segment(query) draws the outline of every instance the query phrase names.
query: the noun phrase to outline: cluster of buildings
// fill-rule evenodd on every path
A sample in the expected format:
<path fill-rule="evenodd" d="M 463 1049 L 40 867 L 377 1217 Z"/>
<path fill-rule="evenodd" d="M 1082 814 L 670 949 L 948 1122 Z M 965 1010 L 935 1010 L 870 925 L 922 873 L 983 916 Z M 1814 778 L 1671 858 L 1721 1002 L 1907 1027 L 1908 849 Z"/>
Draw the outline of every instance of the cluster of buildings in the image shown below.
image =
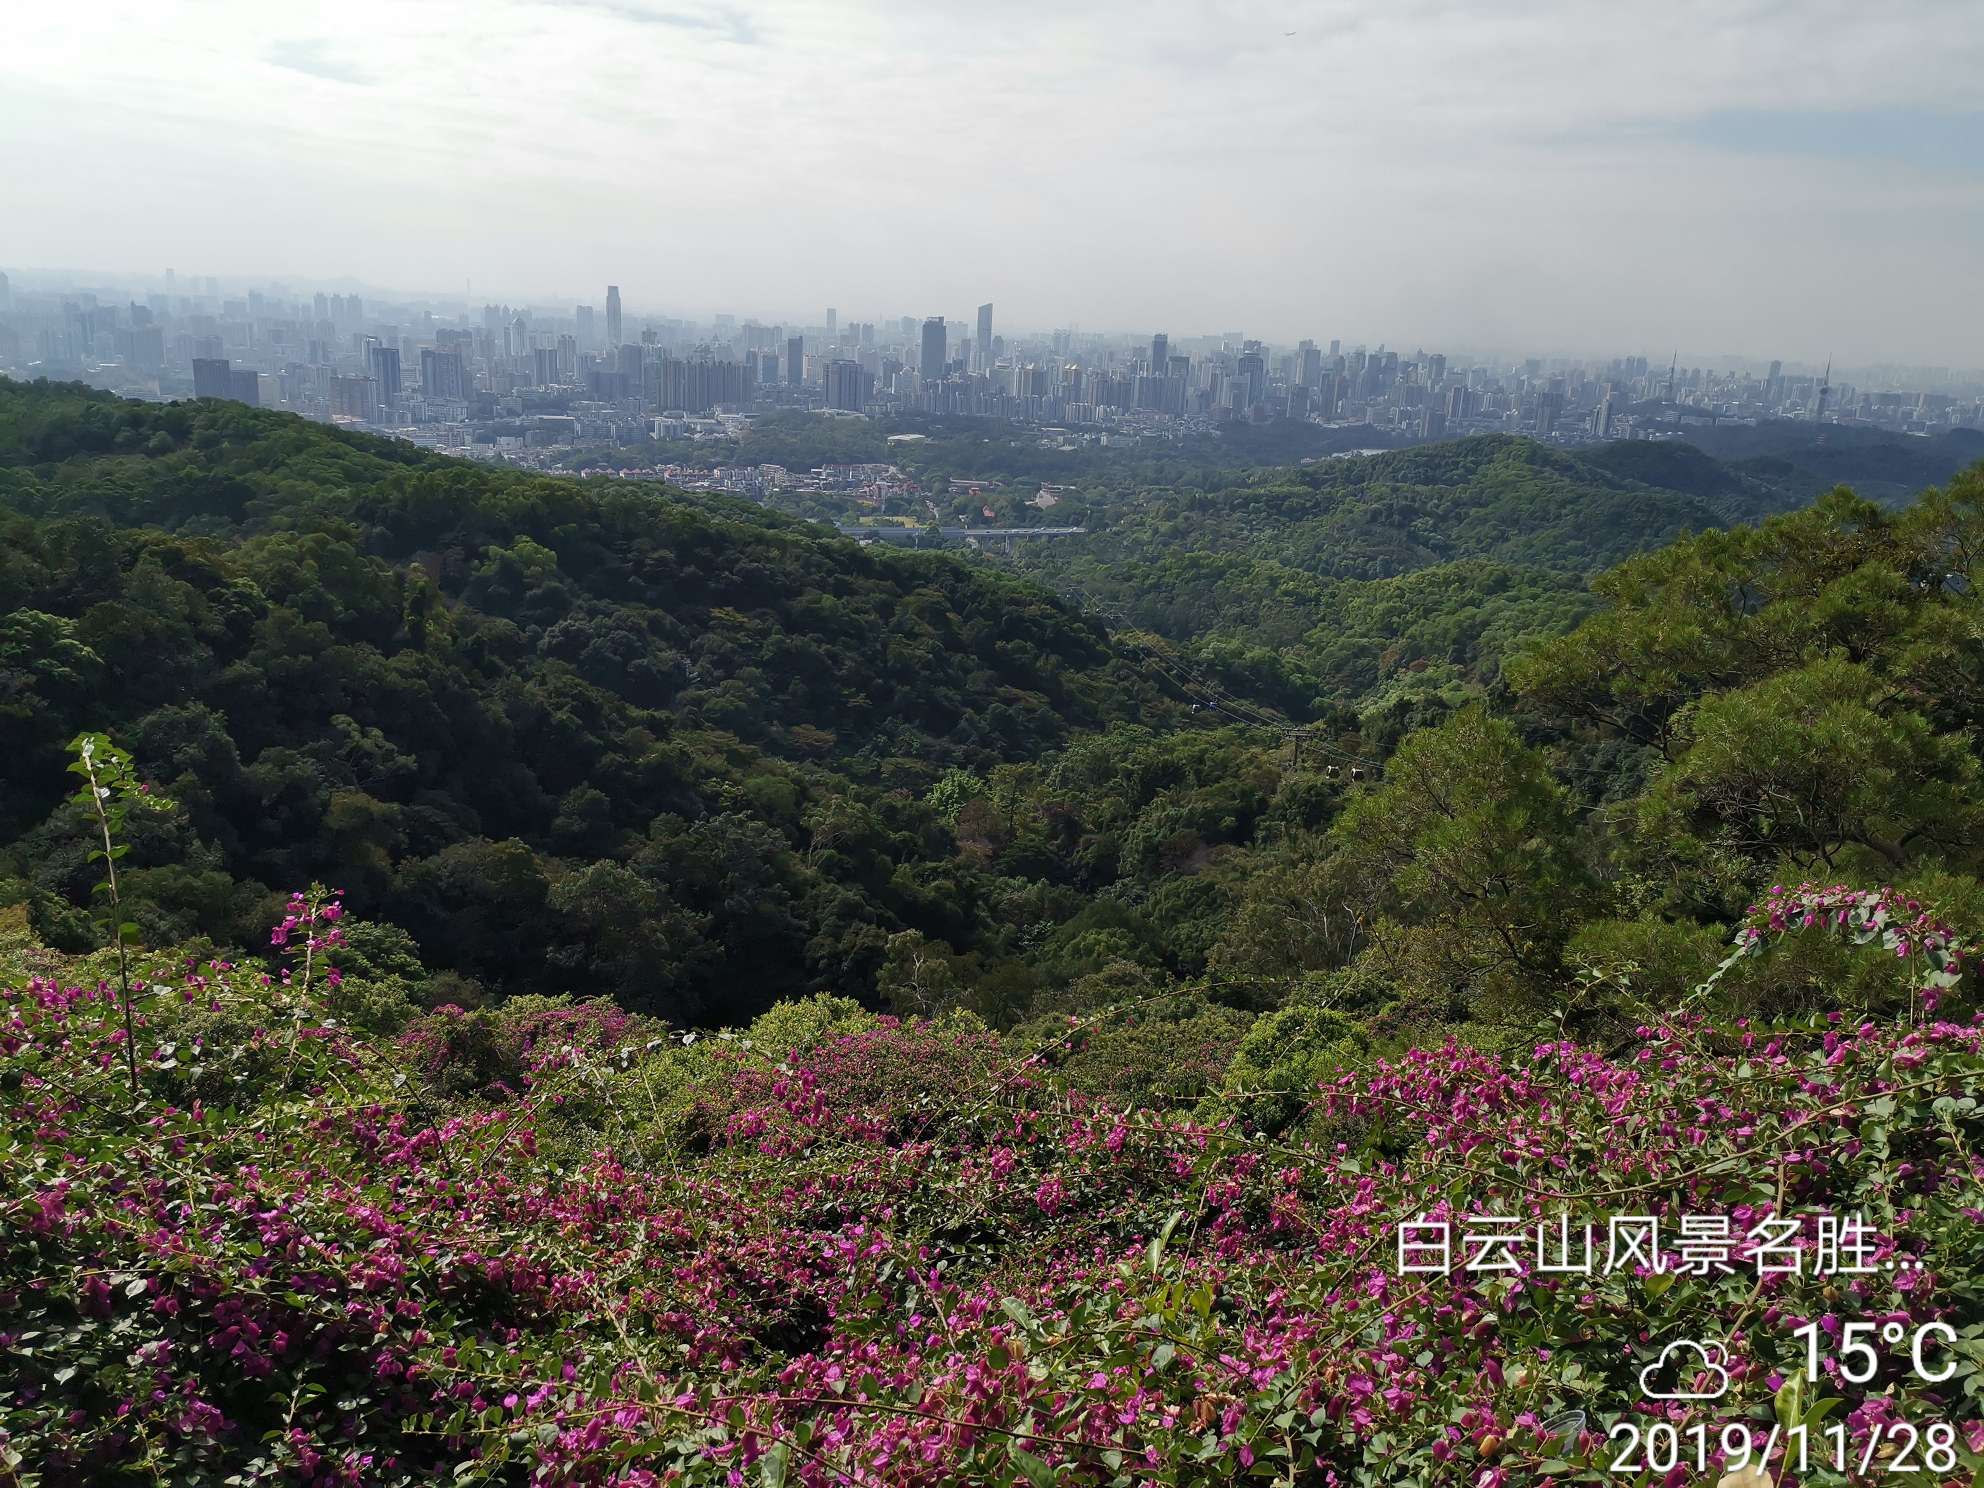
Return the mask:
<path fill-rule="evenodd" d="M 618 286 L 606 286 L 602 305 L 467 305 L 182 279 L 171 272 L 139 287 L 13 286 L 0 274 L 0 372 L 84 380 L 140 397 L 224 397 L 383 432 L 456 453 L 538 464 L 570 451 L 642 444 L 653 438 L 729 436 L 754 413 L 793 407 L 843 415 L 975 414 L 1109 442 L 1200 433 L 1229 423 L 1298 419 L 1430 439 L 1487 431 L 1521 432 L 1562 443 L 1668 434 L 1694 420 L 1751 421 L 1774 417 L 1870 424 L 1914 433 L 1984 425 L 1984 373 L 1953 374 L 1941 368 L 1842 375 L 1758 364 L 1720 370 L 1629 358 L 1610 361 L 1472 358 L 1303 340 L 1279 345 L 1233 332 L 1189 337 L 1001 332 L 989 302 L 968 319 L 937 316 L 843 321 L 834 308 L 807 326 L 720 315 L 704 322 L 627 311 Z"/>
<path fill-rule="evenodd" d="M 799 497 L 814 495 L 835 498 L 836 502 L 877 509 L 893 501 L 903 504 L 920 497 L 922 488 L 915 479 L 891 463 L 828 464 L 801 472 L 773 463 L 704 466 L 673 463 L 634 466 L 607 464 L 581 466 L 577 474 L 660 480 L 683 489 L 721 491 L 764 502 L 778 496 Z"/>

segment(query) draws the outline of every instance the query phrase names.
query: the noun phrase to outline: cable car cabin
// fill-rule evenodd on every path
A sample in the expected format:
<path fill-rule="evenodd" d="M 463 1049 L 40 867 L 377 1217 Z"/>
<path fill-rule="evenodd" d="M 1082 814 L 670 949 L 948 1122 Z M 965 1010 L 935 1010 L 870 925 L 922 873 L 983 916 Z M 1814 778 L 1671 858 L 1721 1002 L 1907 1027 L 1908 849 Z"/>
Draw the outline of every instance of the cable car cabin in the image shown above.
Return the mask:
<path fill-rule="evenodd" d="M 1326 767 L 1326 777 L 1331 780 L 1337 780 L 1340 776 L 1340 769 L 1336 764 L 1331 764 Z"/>
<path fill-rule="evenodd" d="M 1352 781 L 1362 781 L 1365 777 L 1365 770 L 1360 766 L 1352 766 L 1350 772 L 1350 777 Z"/>

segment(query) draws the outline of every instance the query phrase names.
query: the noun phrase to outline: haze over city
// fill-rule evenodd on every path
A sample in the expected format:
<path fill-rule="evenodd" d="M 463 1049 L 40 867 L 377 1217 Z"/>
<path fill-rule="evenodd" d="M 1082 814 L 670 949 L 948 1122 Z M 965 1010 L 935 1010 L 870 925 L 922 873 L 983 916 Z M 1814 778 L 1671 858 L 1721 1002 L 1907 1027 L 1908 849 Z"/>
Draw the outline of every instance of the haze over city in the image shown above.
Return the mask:
<path fill-rule="evenodd" d="M 1984 116 L 1973 101 L 1984 36 L 1968 3 L 1635 5 L 1448 3 L 1182 6 L 671 4 L 641 0 L 426 5 L 156 6 L 92 0 L 13 18 L 0 60 L 1 265 L 23 286 L 48 269 L 123 280 L 161 270 L 320 286 L 337 280 L 503 303 L 586 302 L 610 282 L 655 314 L 815 318 L 824 304 L 867 315 L 908 305 L 955 315 L 996 297 L 1005 325 L 1342 338 L 1545 353 L 1730 356 L 1969 367 L 1984 336 Z"/>

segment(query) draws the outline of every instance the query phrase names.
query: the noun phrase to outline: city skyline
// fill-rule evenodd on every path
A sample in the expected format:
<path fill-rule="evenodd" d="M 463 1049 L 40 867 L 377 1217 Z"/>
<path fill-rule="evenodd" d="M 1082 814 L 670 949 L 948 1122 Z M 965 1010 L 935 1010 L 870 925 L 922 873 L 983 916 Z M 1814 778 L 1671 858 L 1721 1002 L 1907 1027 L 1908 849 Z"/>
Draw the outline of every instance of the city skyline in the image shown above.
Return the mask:
<path fill-rule="evenodd" d="M 878 4 L 667 7 L 654 0 L 495 0 L 487 6 L 299 5 L 278 22 L 236 0 L 173 14 L 119 0 L 88 1 L 17 21 L 0 56 L 0 146 L 18 166 L 0 186 L 7 267 L 176 263 L 185 272 L 432 287 L 471 281 L 514 301 L 569 302 L 620 282 L 633 304 L 692 317 L 757 305 L 936 306 L 960 317 L 989 295 L 1013 326 L 1321 327 L 1398 344 L 1746 356 L 1934 366 L 1975 364 L 1984 324 L 1984 158 L 1973 90 L 1984 39 L 1960 3 L 1661 5 L 1362 3 L 1164 7 L 1019 5 L 984 14 Z"/>
<path fill-rule="evenodd" d="M 1943 374 L 1952 382 L 1984 381 L 1984 341 L 1965 358 L 1924 362 L 1897 357 L 1851 358 L 1822 347 L 1810 353 L 1778 347 L 1701 347 L 1670 343 L 1555 345 L 1513 331 L 1506 343 L 1474 344 L 1458 339 L 1415 340 L 1383 333 L 1346 335 L 1327 311 L 1292 324 L 1186 326 L 1180 317 L 1159 317 L 1154 327 L 1096 324 L 1077 316 L 1066 322 L 1016 324 L 1001 311 L 1000 331 L 1044 343 L 1057 333 L 1133 342 L 1161 335 L 1178 342 L 1255 339 L 1286 346 L 1321 334 L 1355 348 L 1423 353 L 1437 347 L 1451 357 L 1522 362 L 1528 356 L 1570 366 L 1625 355 L 1720 369 L 1759 369 L 1773 363 L 1800 374 L 1817 374 L 1826 368 L 1867 379 L 1919 380 L 1919 374 Z M 346 275 L 309 276 L 262 273 L 211 275 L 168 268 L 150 271 L 21 266 L 0 261 L 0 275 L 13 293 L 51 297 L 81 293 L 115 296 L 163 293 L 198 296 L 209 282 L 216 286 L 211 298 L 264 295 L 305 300 L 318 293 L 349 294 L 385 306 L 474 321 L 490 303 L 537 315 L 599 317 L 605 344 L 620 344 L 611 331 L 615 283 L 575 287 L 572 293 L 523 295 L 468 285 L 456 292 L 402 288 Z M 809 332 L 830 328 L 836 307 L 772 309 L 761 301 L 701 311 L 643 301 L 637 288 L 623 295 L 627 325 L 713 327 L 727 324 L 801 327 Z M 971 333 L 978 314 L 1000 300 L 949 309 L 942 316 L 953 335 Z M 905 312 L 871 307 L 847 320 L 895 324 Z M 911 305 L 919 324 L 930 316 Z"/>
<path fill-rule="evenodd" d="M 1424 441 L 1478 433 L 1525 434 L 1560 445 L 1681 437 L 1686 422 L 1751 424 L 1780 418 L 1916 434 L 1984 429 L 1984 371 L 1822 368 L 1625 354 L 1590 358 L 1492 355 L 1315 337 L 1086 332 L 1008 328 L 988 300 L 967 320 L 907 314 L 841 318 L 838 306 L 784 323 L 726 313 L 707 320 L 650 315 L 606 284 L 604 317 L 592 300 L 552 305 L 426 303 L 339 290 L 262 287 L 169 270 L 145 285 L 57 288 L 0 278 L 0 371 L 31 378 L 76 379 L 142 399 L 220 398 L 277 408 L 460 455 L 541 467 L 604 461 L 605 469 L 650 469 L 664 441 L 734 440 L 758 417 L 796 414 L 899 420 L 958 415 L 999 419 L 1050 446 L 1171 445 L 1248 424 L 1322 425 L 1331 441 Z M 726 489 L 773 490 L 789 473 L 718 473 Z"/>

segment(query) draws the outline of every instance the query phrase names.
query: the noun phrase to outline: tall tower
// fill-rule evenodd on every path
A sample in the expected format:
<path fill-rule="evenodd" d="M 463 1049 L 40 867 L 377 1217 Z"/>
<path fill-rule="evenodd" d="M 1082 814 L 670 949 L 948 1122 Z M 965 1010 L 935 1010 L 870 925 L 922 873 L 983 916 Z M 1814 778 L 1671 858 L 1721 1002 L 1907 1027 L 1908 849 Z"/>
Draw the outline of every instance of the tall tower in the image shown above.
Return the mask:
<path fill-rule="evenodd" d="M 920 376 L 925 383 L 941 380 L 944 373 L 947 340 L 945 320 L 941 315 L 925 319 L 921 332 Z"/>
<path fill-rule="evenodd" d="M 1823 419 L 1829 392 L 1830 366 L 1831 360 L 1829 356 L 1819 393 L 1816 402 L 1814 421 L 1820 423 Z"/>
<path fill-rule="evenodd" d="M 607 289 L 606 308 L 606 333 L 609 347 L 616 349 L 623 344 L 623 321 L 620 291 L 618 285 L 609 285 Z"/>
<path fill-rule="evenodd" d="M 401 391 L 401 365 L 399 348 L 375 342 L 368 347 L 368 369 L 377 387 L 380 400 L 387 404 L 398 403 Z"/>
<path fill-rule="evenodd" d="M 977 308 L 977 331 L 974 350 L 976 363 L 979 370 L 989 369 L 992 362 L 992 329 L 993 303 L 987 302 Z"/>

